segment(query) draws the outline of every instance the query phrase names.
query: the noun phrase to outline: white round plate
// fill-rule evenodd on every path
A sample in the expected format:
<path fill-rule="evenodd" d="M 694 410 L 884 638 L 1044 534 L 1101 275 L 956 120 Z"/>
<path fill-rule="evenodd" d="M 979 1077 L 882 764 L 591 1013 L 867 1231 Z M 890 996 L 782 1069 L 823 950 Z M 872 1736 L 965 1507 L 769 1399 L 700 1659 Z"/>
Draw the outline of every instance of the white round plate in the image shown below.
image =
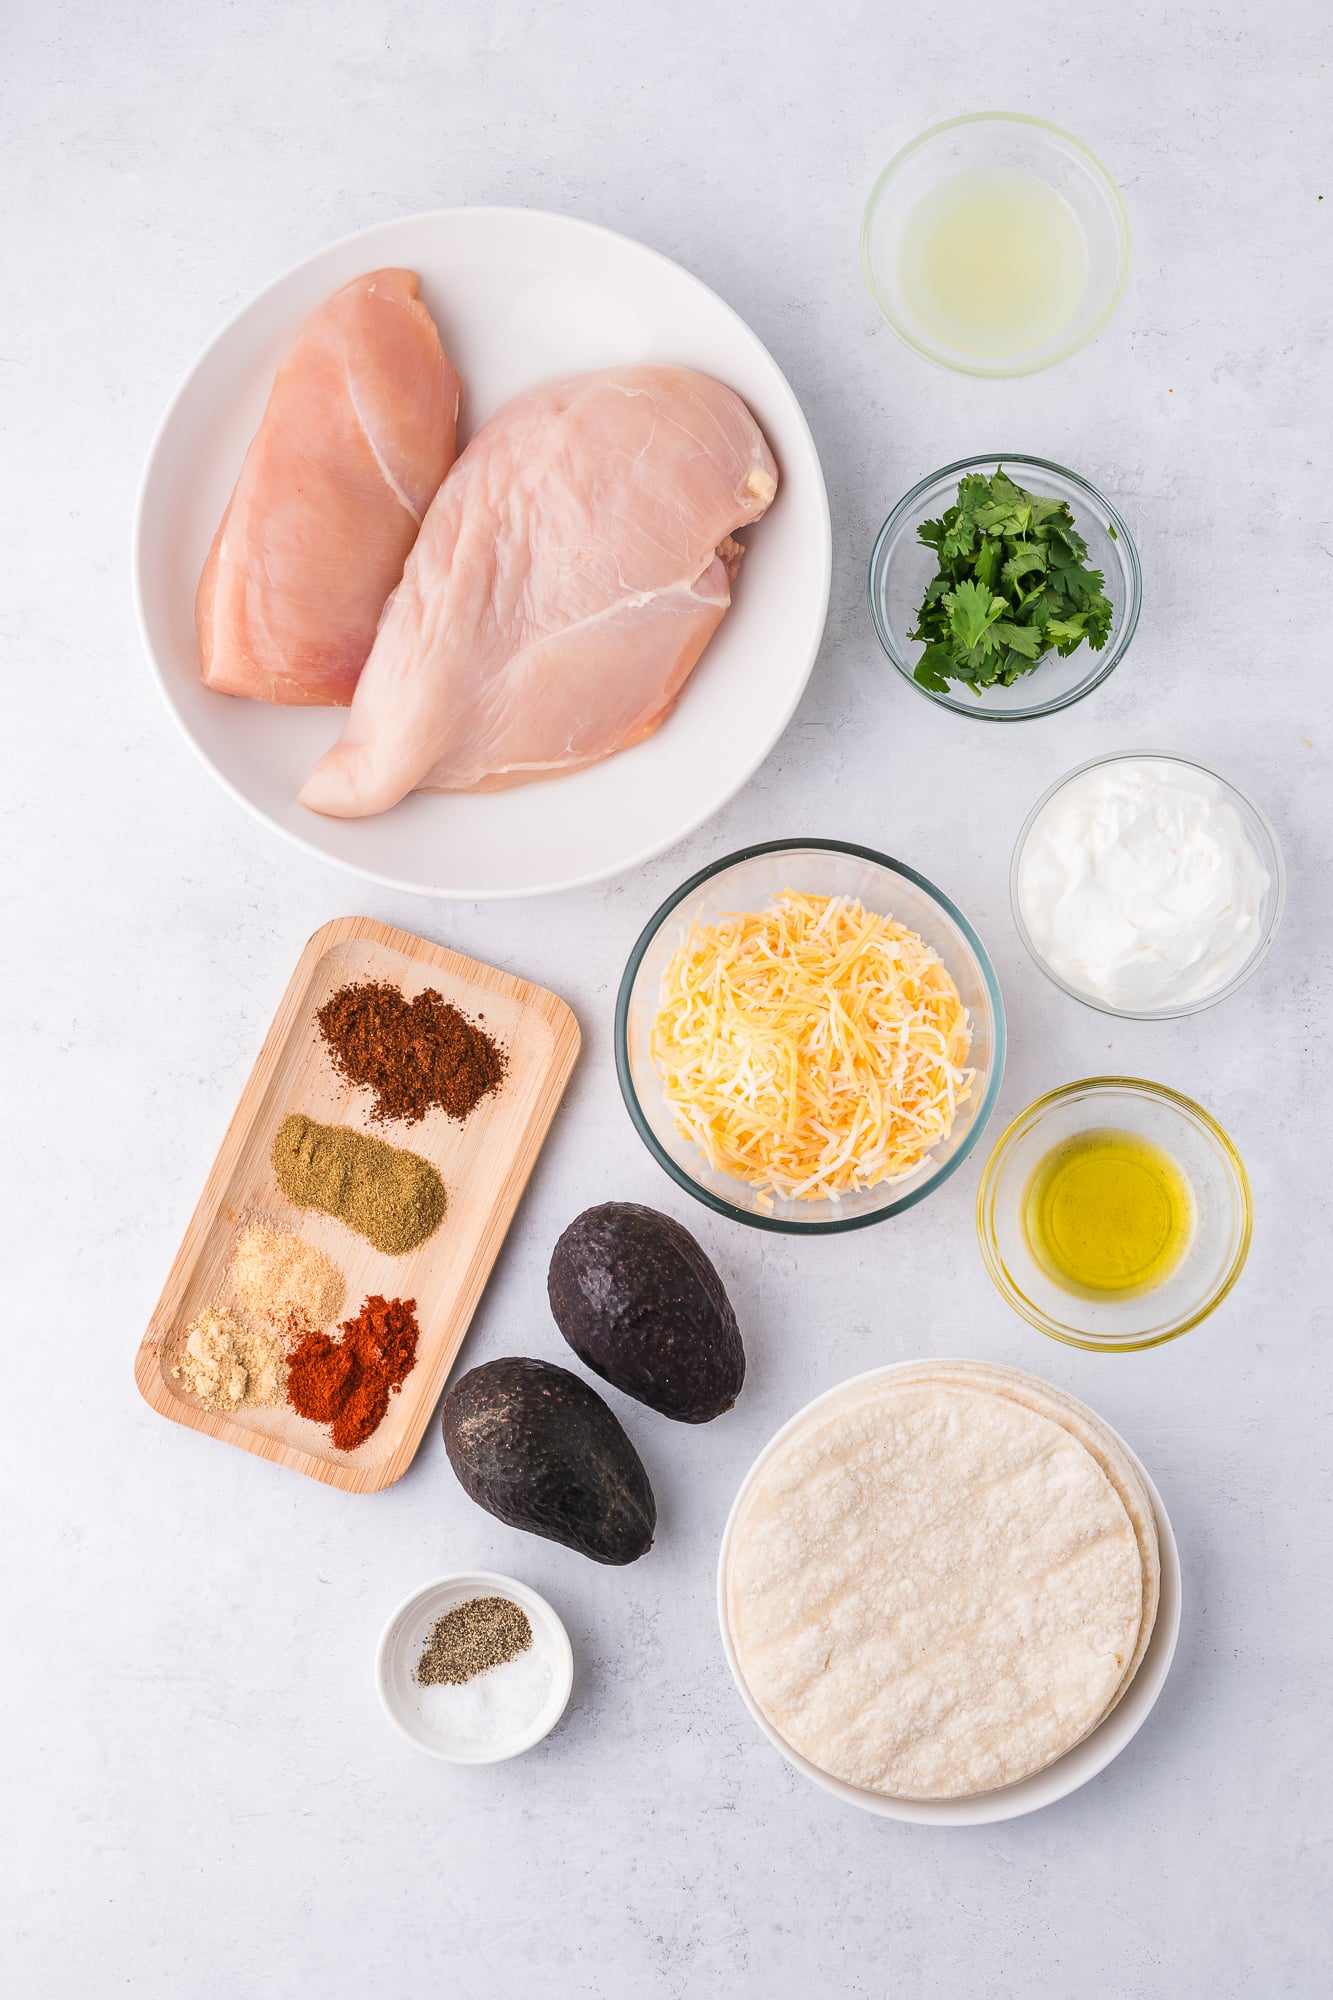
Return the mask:
<path fill-rule="evenodd" d="M 167 702 L 192 744 L 225 787 L 257 816 L 306 849 L 389 887 L 447 897 L 486 898 L 537 894 L 581 885 L 638 866 L 689 834 L 720 809 L 757 769 L 788 723 L 812 669 L 825 623 L 832 566 L 828 503 L 815 445 L 794 394 L 770 354 L 734 311 L 692 275 L 659 254 L 613 231 L 567 217 L 522 209 L 465 207 L 407 218 L 355 234 L 306 260 L 261 292 L 222 329 L 191 370 L 168 409 L 150 451 L 138 503 L 132 561 L 142 639 Z M 750 531 L 732 606 L 667 722 L 647 741 L 581 772 L 494 793 L 413 795 L 386 814 L 355 821 L 319 817 L 295 803 L 305 776 L 341 732 L 345 710 L 277 707 L 209 692 L 199 681 L 192 607 L 199 575 L 282 358 L 311 314 L 342 284 L 384 265 L 412 268 L 465 388 L 459 444 L 518 391 L 564 373 L 649 361 L 689 364 L 731 385 L 752 409 L 780 465 L 780 492 L 768 514 Z"/>
<path fill-rule="evenodd" d="M 397 1606 L 384 1629 L 376 1653 L 375 1680 L 381 1703 L 390 1720 L 417 1748 L 451 1763 L 475 1765 L 505 1761 L 533 1747 L 548 1735 L 564 1713 L 573 1685 L 573 1655 L 565 1626 L 549 1603 L 530 1587 L 496 1572 L 455 1572 L 422 1586 Z M 525 1610 L 532 1628 L 534 1645 L 546 1649 L 551 1663 L 551 1690 L 539 1714 L 523 1732 L 502 1744 L 449 1743 L 422 1718 L 412 1695 L 412 1677 L 433 1624 L 453 1607 L 477 1596 L 504 1596 Z"/>
<path fill-rule="evenodd" d="M 718 1612 L 726 1661 L 747 1709 L 782 1757 L 807 1779 L 844 1802 L 879 1816 L 932 1825 L 979 1825 L 1021 1817 L 1068 1796 L 1102 1771 L 1138 1733 L 1158 1699 L 1176 1649 L 1181 1615 L 1181 1578 L 1177 1543 L 1159 1492 L 1135 1453 L 1094 1411 L 1087 1412 L 1122 1448 L 1142 1476 L 1154 1507 L 1160 1548 L 1161 1572 L 1158 1612 L 1151 1639 L 1129 1689 L 1103 1722 L 1063 1757 L 1019 1783 L 969 1798 L 929 1801 L 900 1799 L 856 1787 L 829 1775 L 792 1748 L 764 1716 L 744 1682 L 729 1627 L 726 1608 L 725 1577 L 733 1529 L 743 1497 L 770 1455 L 822 1405 L 856 1383 L 889 1376 L 922 1363 L 916 1360 L 873 1369 L 836 1385 L 801 1409 L 768 1441 L 742 1482 L 724 1529 L 718 1567 Z M 933 1357 L 938 1366 L 949 1366 L 949 1357 Z"/>

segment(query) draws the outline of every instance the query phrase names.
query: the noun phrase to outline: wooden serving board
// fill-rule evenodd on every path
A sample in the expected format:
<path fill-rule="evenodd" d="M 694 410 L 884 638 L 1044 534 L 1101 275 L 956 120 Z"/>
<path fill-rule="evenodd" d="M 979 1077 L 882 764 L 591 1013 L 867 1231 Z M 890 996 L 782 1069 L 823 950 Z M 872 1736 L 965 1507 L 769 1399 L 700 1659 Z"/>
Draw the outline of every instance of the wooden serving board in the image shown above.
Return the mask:
<path fill-rule="evenodd" d="M 329 922 L 310 939 L 292 976 L 203 1190 L 136 1358 L 135 1379 L 148 1404 L 165 1416 L 347 1491 L 374 1491 L 390 1485 L 407 1470 L 444 1386 L 579 1053 L 580 1031 L 572 1011 L 551 992 L 371 919 L 352 917 Z M 299 1234 L 331 1256 L 348 1281 L 343 1318 L 353 1317 L 369 1294 L 415 1299 L 420 1333 L 416 1362 L 376 1433 L 352 1454 L 334 1450 L 326 1430 L 288 1407 L 213 1412 L 182 1391 L 169 1372 L 187 1326 L 207 1306 L 235 1304 L 226 1278 L 238 1232 L 251 1220 Z M 368 978 L 391 981 L 411 997 L 428 985 L 486 1028 L 508 1051 L 504 1083 L 460 1125 L 434 1110 L 416 1125 L 370 1123 L 371 1093 L 342 1081 L 317 1030 L 316 1011 L 341 985 Z M 387 1257 L 335 1218 L 292 1206 L 281 1193 L 270 1163 L 271 1142 L 283 1118 L 298 1110 L 325 1124 L 349 1124 L 429 1158 L 445 1180 L 449 1207 L 434 1236 L 405 1256 Z"/>

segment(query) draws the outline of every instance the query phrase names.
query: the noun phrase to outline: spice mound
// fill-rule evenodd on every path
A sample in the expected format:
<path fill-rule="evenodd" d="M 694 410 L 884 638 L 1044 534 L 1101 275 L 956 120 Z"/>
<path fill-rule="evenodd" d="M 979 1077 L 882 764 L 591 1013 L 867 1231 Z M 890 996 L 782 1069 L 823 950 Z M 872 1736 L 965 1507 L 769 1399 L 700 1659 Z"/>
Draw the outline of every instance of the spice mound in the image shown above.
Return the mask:
<path fill-rule="evenodd" d="M 480 1674 L 508 1662 L 533 1646 L 532 1624 L 521 1607 L 505 1597 L 491 1596 L 471 1599 L 457 1605 L 438 1619 L 430 1632 L 414 1673 L 420 1686 L 462 1685 Z"/>
<path fill-rule="evenodd" d="M 372 1119 L 417 1123 L 433 1108 L 442 1109 L 450 1118 L 462 1123 L 484 1097 L 498 1091 L 506 1070 L 506 1052 L 483 1030 L 431 988 L 409 1000 L 396 986 L 384 981 L 366 981 L 341 987 L 318 1011 L 316 1019 L 336 1070 L 348 1081 L 373 1092 Z"/>
<path fill-rule="evenodd" d="M 283 1341 L 275 1334 L 252 1330 L 228 1312 L 212 1306 L 198 1315 L 188 1328 L 178 1356 L 171 1368 L 171 1375 L 185 1393 L 196 1397 L 210 1410 L 233 1410 L 243 1406 L 266 1407 L 282 1403 L 288 1385 Z"/>
<path fill-rule="evenodd" d="M 292 1335 L 329 1325 L 342 1311 L 347 1290 L 343 1274 L 327 1255 L 298 1236 L 256 1224 L 246 1228 L 238 1239 L 228 1277 L 240 1305 L 249 1313 Z"/>
<path fill-rule="evenodd" d="M 271 1162 L 282 1192 L 297 1206 L 314 1208 L 339 1219 L 387 1255 L 402 1255 L 427 1240 L 441 1223 L 447 1203 L 445 1184 L 434 1167 L 418 1155 L 343 1126 L 325 1126 L 295 1112 L 283 1121 L 273 1143 Z"/>
<path fill-rule="evenodd" d="M 293 1350 L 288 1363 L 287 1400 L 300 1415 L 331 1427 L 334 1449 L 352 1452 L 374 1433 L 385 1416 L 391 1394 L 396 1393 L 414 1365 L 419 1334 L 414 1300 L 387 1300 L 375 1294 L 366 1300 L 358 1316 L 342 1325 L 340 1340 L 318 1331 L 306 1335 Z"/>

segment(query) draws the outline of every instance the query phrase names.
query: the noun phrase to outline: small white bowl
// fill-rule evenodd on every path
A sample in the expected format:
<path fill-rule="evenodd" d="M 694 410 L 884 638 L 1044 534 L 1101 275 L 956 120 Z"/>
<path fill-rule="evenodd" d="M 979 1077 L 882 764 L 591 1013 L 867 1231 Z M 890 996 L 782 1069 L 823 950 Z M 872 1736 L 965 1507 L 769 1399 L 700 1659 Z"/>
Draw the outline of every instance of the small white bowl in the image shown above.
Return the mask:
<path fill-rule="evenodd" d="M 387 1623 L 377 1649 L 375 1670 L 378 1695 L 389 1719 L 417 1748 L 453 1764 L 479 1765 L 504 1761 L 525 1752 L 546 1737 L 563 1715 L 573 1686 L 573 1655 L 564 1623 L 545 1599 L 527 1586 L 505 1575 L 483 1572 L 457 1572 L 420 1587 L 399 1605 Z M 551 1663 L 551 1687 L 541 1710 L 522 1733 L 498 1743 L 451 1742 L 421 1715 L 414 1692 L 414 1672 L 433 1624 L 453 1607 L 477 1596 L 500 1596 L 514 1602 L 526 1613 L 532 1627 L 534 1647 L 545 1651 Z"/>
<path fill-rule="evenodd" d="M 1215 1006 L 1238 990 L 1266 958 L 1278 931 L 1284 911 L 1286 887 L 1283 854 L 1274 828 L 1258 804 L 1224 775 L 1198 759 L 1163 750 L 1144 749 L 1101 754 L 1069 770 L 1043 793 L 1027 816 L 1016 841 L 1010 866 L 1010 898 L 1013 920 L 1021 940 L 1037 968 L 1064 993 L 1083 1004 L 1116 1018 L 1151 1021 L 1181 1018 Z M 1066 981 L 1053 969 L 1034 940 L 1024 914 L 1019 885 L 1025 849 L 1043 815 L 1068 785 L 1093 769 L 1122 763 L 1173 765 L 1213 780 L 1237 817 L 1268 874 L 1268 885 L 1258 914 L 1255 943 L 1248 957 L 1224 982 L 1201 998 L 1182 1003 L 1170 1002 L 1145 1011 L 1119 1007 Z"/>
<path fill-rule="evenodd" d="M 747 1709 L 781 1757 L 805 1778 L 842 1801 L 878 1816 L 928 1825 L 979 1825 L 1017 1818 L 1060 1800 L 1089 1782 L 1122 1751 L 1142 1727 L 1160 1695 L 1175 1652 L 1181 1617 L 1181 1576 L 1177 1543 L 1159 1491 L 1131 1447 L 1099 1416 L 1095 1421 L 1124 1451 L 1142 1477 L 1155 1511 L 1161 1566 L 1159 1605 L 1151 1639 L 1130 1686 L 1103 1722 L 1062 1757 L 1020 1782 L 971 1797 L 933 1801 L 903 1799 L 856 1787 L 829 1774 L 791 1747 L 760 1710 L 744 1680 L 730 1630 L 727 1608 L 726 1577 L 731 1541 L 741 1504 L 757 1474 L 776 1449 L 826 1401 L 841 1394 L 854 1382 L 886 1377 L 919 1363 L 904 1362 L 868 1371 L 839 1384 L 805 1406 L 768 1441 L 742 1482 L 724 1529 L 717 1576 L 718 1613 L 726 1662 Z"/>

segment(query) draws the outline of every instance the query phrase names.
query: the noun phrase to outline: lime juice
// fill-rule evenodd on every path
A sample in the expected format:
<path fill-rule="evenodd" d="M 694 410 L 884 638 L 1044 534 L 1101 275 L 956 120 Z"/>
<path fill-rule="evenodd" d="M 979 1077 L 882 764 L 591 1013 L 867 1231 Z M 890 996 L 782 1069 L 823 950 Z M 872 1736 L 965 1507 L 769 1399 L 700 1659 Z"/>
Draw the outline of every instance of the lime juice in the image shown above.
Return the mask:
<path fill-rule="evenodd" d="M 898 275 L 904 302 L 928 335 L 960 352 L 991 360 L 1032 351 L 1054 338 L 1075 312 L 1087 280 L 1088 250 L 1083 228 L 1072 207 L 1051 185 L 1033 175 L 1010 168 L 961 172 L 926 192 L 908 216 L 899 245 Z"/>

